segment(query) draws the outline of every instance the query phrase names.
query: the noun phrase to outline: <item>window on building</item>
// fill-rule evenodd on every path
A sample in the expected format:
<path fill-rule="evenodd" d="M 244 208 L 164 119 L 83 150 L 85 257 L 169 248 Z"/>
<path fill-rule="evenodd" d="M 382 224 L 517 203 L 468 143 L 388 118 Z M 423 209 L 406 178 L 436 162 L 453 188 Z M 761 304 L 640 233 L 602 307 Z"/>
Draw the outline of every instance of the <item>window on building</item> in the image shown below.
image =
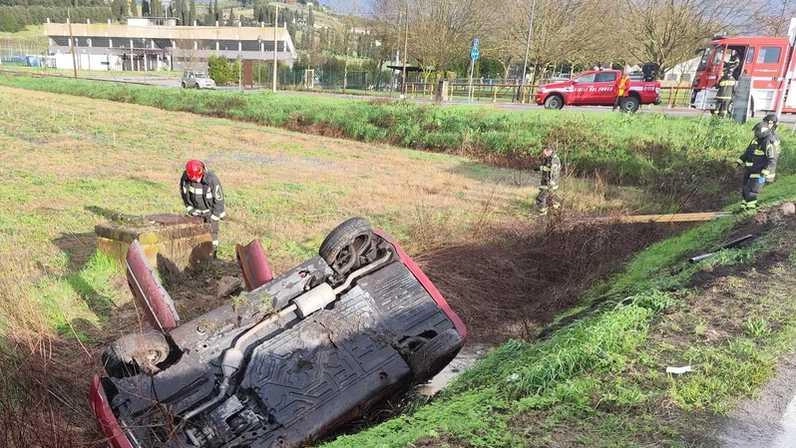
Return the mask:
<path fill-rule="evenodd" d="M 260 51 L 260 42 L 255 40 L 247 40 L 241 42 L 242 44 L 242 50 L 245 51 Z"/>
<path fill-rule="evenodd" d="M 52 39 L 55 46 L 69 46 L 69 37 L 67 36 L 51 36 L 51 40 Z"/>
<path fill-rule="evenodd" d="M 774 64 L 778 63 L 780 58 L 781 48 L 779 47 L 762 47 L 757 59 L 757 63 L 762 64 Z"/>
<path fill-rule="evenodd" d="M 601 72 L 596 74 L 595 77 L 595 82 L 615 82 L 617 78 L 617 73 L 612 71 L 607 71 L 609 72 Z"/>
<path fill-rule="evenodd" d="M 92 37 L 91 39 L 92 45 L 93 47 L 100 48 L 108 48 L 110 45 L 110 39 L 105 37 Z"/>
<path fill-rule="evenodd" d="M 238 51 L 238 41 L 236 40 L 219 40 L 219 50 L 224 51 Z"/>

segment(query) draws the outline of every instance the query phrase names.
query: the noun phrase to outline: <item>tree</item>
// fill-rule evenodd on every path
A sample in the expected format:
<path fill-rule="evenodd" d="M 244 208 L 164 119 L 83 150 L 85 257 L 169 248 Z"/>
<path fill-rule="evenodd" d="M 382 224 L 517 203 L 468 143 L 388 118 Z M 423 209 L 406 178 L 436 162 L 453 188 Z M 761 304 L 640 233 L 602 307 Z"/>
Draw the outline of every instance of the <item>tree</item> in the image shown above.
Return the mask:
<path fill-rule="evenodd" d="M 729 32 L 753 15 L 755 11 L 749 11 L 749 5 L 738 4 L 735 0 L 625 0 L 624 5 L 626 12 L 622 30 L 626 31 L 621 40 L 627 43 L 627 51 L 637 60 L 658 63 L 662 72 L 678 63 L 693 57 L 695 50 L 704 44 L 705 39 L 720 33 Z"/>
<path fill-rule="evenodd" d="M 142 12 L 142 16 L 143 16 L 147 17 L 151 15 L 150 6 L 150 2 L 147 0 L 142 0 L 141 10 Z"/>
<path fill-rule="evenodd" d="M 190 3 L 188 17 L 188 24 L 193 25 L 194 21 L 196 18 L 196 5 L 195 0 L 190 0 Z"/>
<path fill-rule="evenodd" d="M 771 0 L 761 6 L 753 21 L 753 31 L 757 34 L 769 36 L 783 36 L 787 34 L 789 23 L 791 17 L 796 17 L 796 2 L 789 0 Z"/>
<path fill-rule="evenodd" d="M 163 6 L 162 5 L 161 0 L 151 0 L 150 11 L 151 9 L 151 15 L 156 17 L 160 17 L 164 16 Z"/>
<path fill-rule="evenodd" d="M 484 36 L 489 30 L 488 24 L 493 21 L 498 12 L 490 0 L 377 0 L 374 6 L 374 10 L 384 26 L 391 27 L 395 35 L 403 35 L 407 19 L 409 24 L 408 41 L 408 57 L 423 66 L 443 73 L 454 64 L 456 60 L 466 56 L 473 37 Z"/>

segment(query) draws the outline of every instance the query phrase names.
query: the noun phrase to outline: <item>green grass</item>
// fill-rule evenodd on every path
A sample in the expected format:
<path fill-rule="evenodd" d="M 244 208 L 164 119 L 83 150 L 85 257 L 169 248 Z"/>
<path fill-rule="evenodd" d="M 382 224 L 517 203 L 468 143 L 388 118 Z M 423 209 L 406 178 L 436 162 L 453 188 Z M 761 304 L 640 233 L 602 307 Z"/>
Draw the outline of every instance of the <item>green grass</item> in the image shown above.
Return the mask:
<path fill-rule="evenodd" d="M 503 112 L 469 107 L 437 107 L 404 102 L 370 102 L 306 95 L 261 93 L 247 94 L 232 92 L 202 92 L 55 78 L 36 79 L 24 76 L 0 76 L 1 85 L 140 104 L 175 111 L 184 111 L 254 122 L 265 125 L 295 128 L 335 134 L 367 142 L 387 142 L 407 147 L 435 151 L 473 154 L 503 163 L 533 165 L 543 143 L 558 146 L 566 164 L 577 173 L 590 175 L 597 172 L 613 183 L 654 186 L 661 193 L 682 193 L 691 189 L 720 193 L 720 183 L 734 172 L 732 162 L 748 143 L 751 125 L 741 126 L 724 120 L 669 117 L 661 114 L 639 114 L 583 113 L 576 110 L 562 111 Z M 792 157 L 791 133 L 783 132 L 783 153 L 779 168 L 782 174 L 792 173 L 796 165 L 796 158 Z"/>
<path fill-rule="evenodd" d="M 689 312 L 700 299 L 702 291 L 687 289 L 695 273 L 725 266 L 754 264 L 758 255 L 781 246 L 793 234 L 767 234 L 749 247 L 722 251 L 721 255 L 693 264 L 684 259 L 689 254 L 709 249 L 747 217 L 733 216 L 700 225 L 680 235 L 654 245 L 632 258 L 625 270 L 586 294 L 586 299 L 609 296 L 627 298 L 617 305 L 586 316 L 539 342 L 509 341 L 459 376 L 433 403 L 355 435 L 342 437 L 323 446 L 329 448 L 362 446 L 403 447 L 428 438 L 440 445 L 498 447 L 567 445 L 562 440 L 581 446 L 645 446 L 650 439 L 664 446 L 683 446 L 683 432 L 694 430 L 685 414 L 696 411 L 727 412 L 739 397 L 751 394 L 771 376 L 776 360 L 796 338 L 795 308 L 784 298 L 791 288 L 793 270 L 780 272 L 781 281 L 772 280 L 769 287 L 757 289 L 760 301 L 738 301 L 747 315 L 736 334 L 725 342 L 714 343 L 706 339 L 710 316 L 692 316 Z M 796 198 L 792 177 L 764 192 L 764 203 Z M 697 371 L 677 379 L 663 373 L 666 365 L 677 360 L 697 366 Z M 698 339 L 681 348 L 661 336 L 671 331 L 684 332 Z M 663 420 L 657 412 L 663 412 L 664 403 L 674 403 L 677 417 Z M 736 293 L 742 296 L 751 286 L 739 283 Z"/>

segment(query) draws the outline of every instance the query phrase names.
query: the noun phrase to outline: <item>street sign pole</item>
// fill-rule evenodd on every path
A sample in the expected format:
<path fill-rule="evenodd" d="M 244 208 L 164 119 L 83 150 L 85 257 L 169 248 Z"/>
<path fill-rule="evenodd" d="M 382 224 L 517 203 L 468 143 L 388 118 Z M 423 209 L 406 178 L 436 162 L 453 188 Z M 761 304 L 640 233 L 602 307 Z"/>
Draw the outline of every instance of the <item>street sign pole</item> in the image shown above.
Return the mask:
<path fill-rule="evenodd" d="M 475 62 L 480 56 L 479 46 L 480 42 L 479 38 L 475 37 L 472 41 L 471 45 L 470 56 L 469 76 L 468 97 L 469 101 L 472 102 L 473 98 L 473 78 L 474 66 Z"/>

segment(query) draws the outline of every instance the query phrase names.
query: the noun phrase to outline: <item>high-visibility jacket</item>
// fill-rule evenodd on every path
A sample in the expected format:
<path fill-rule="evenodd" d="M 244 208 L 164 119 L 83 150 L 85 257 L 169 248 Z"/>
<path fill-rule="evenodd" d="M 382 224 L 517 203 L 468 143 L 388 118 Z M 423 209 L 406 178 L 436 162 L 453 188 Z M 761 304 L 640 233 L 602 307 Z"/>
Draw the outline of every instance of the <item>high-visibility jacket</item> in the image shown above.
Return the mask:
<path fill-rule="evenodd" d="M 210 171 L 206 171 L 200 182 L 194 182 L 187 178 L 187 174 L 183 173 L 180 182 L 180 193 L 187 213 L 203 217 L 207 220 L 218 221 L 225 217 L 224 196 L 221 185 L 216 175 Z"/>
<path fill-rule="evenodd" d="M 621 75 L 618 81 L 617 86 L 617 96 L 625 96 L 628 91 L 630 87 L 630 80 L 629 76 L 625 75 Z"/>

